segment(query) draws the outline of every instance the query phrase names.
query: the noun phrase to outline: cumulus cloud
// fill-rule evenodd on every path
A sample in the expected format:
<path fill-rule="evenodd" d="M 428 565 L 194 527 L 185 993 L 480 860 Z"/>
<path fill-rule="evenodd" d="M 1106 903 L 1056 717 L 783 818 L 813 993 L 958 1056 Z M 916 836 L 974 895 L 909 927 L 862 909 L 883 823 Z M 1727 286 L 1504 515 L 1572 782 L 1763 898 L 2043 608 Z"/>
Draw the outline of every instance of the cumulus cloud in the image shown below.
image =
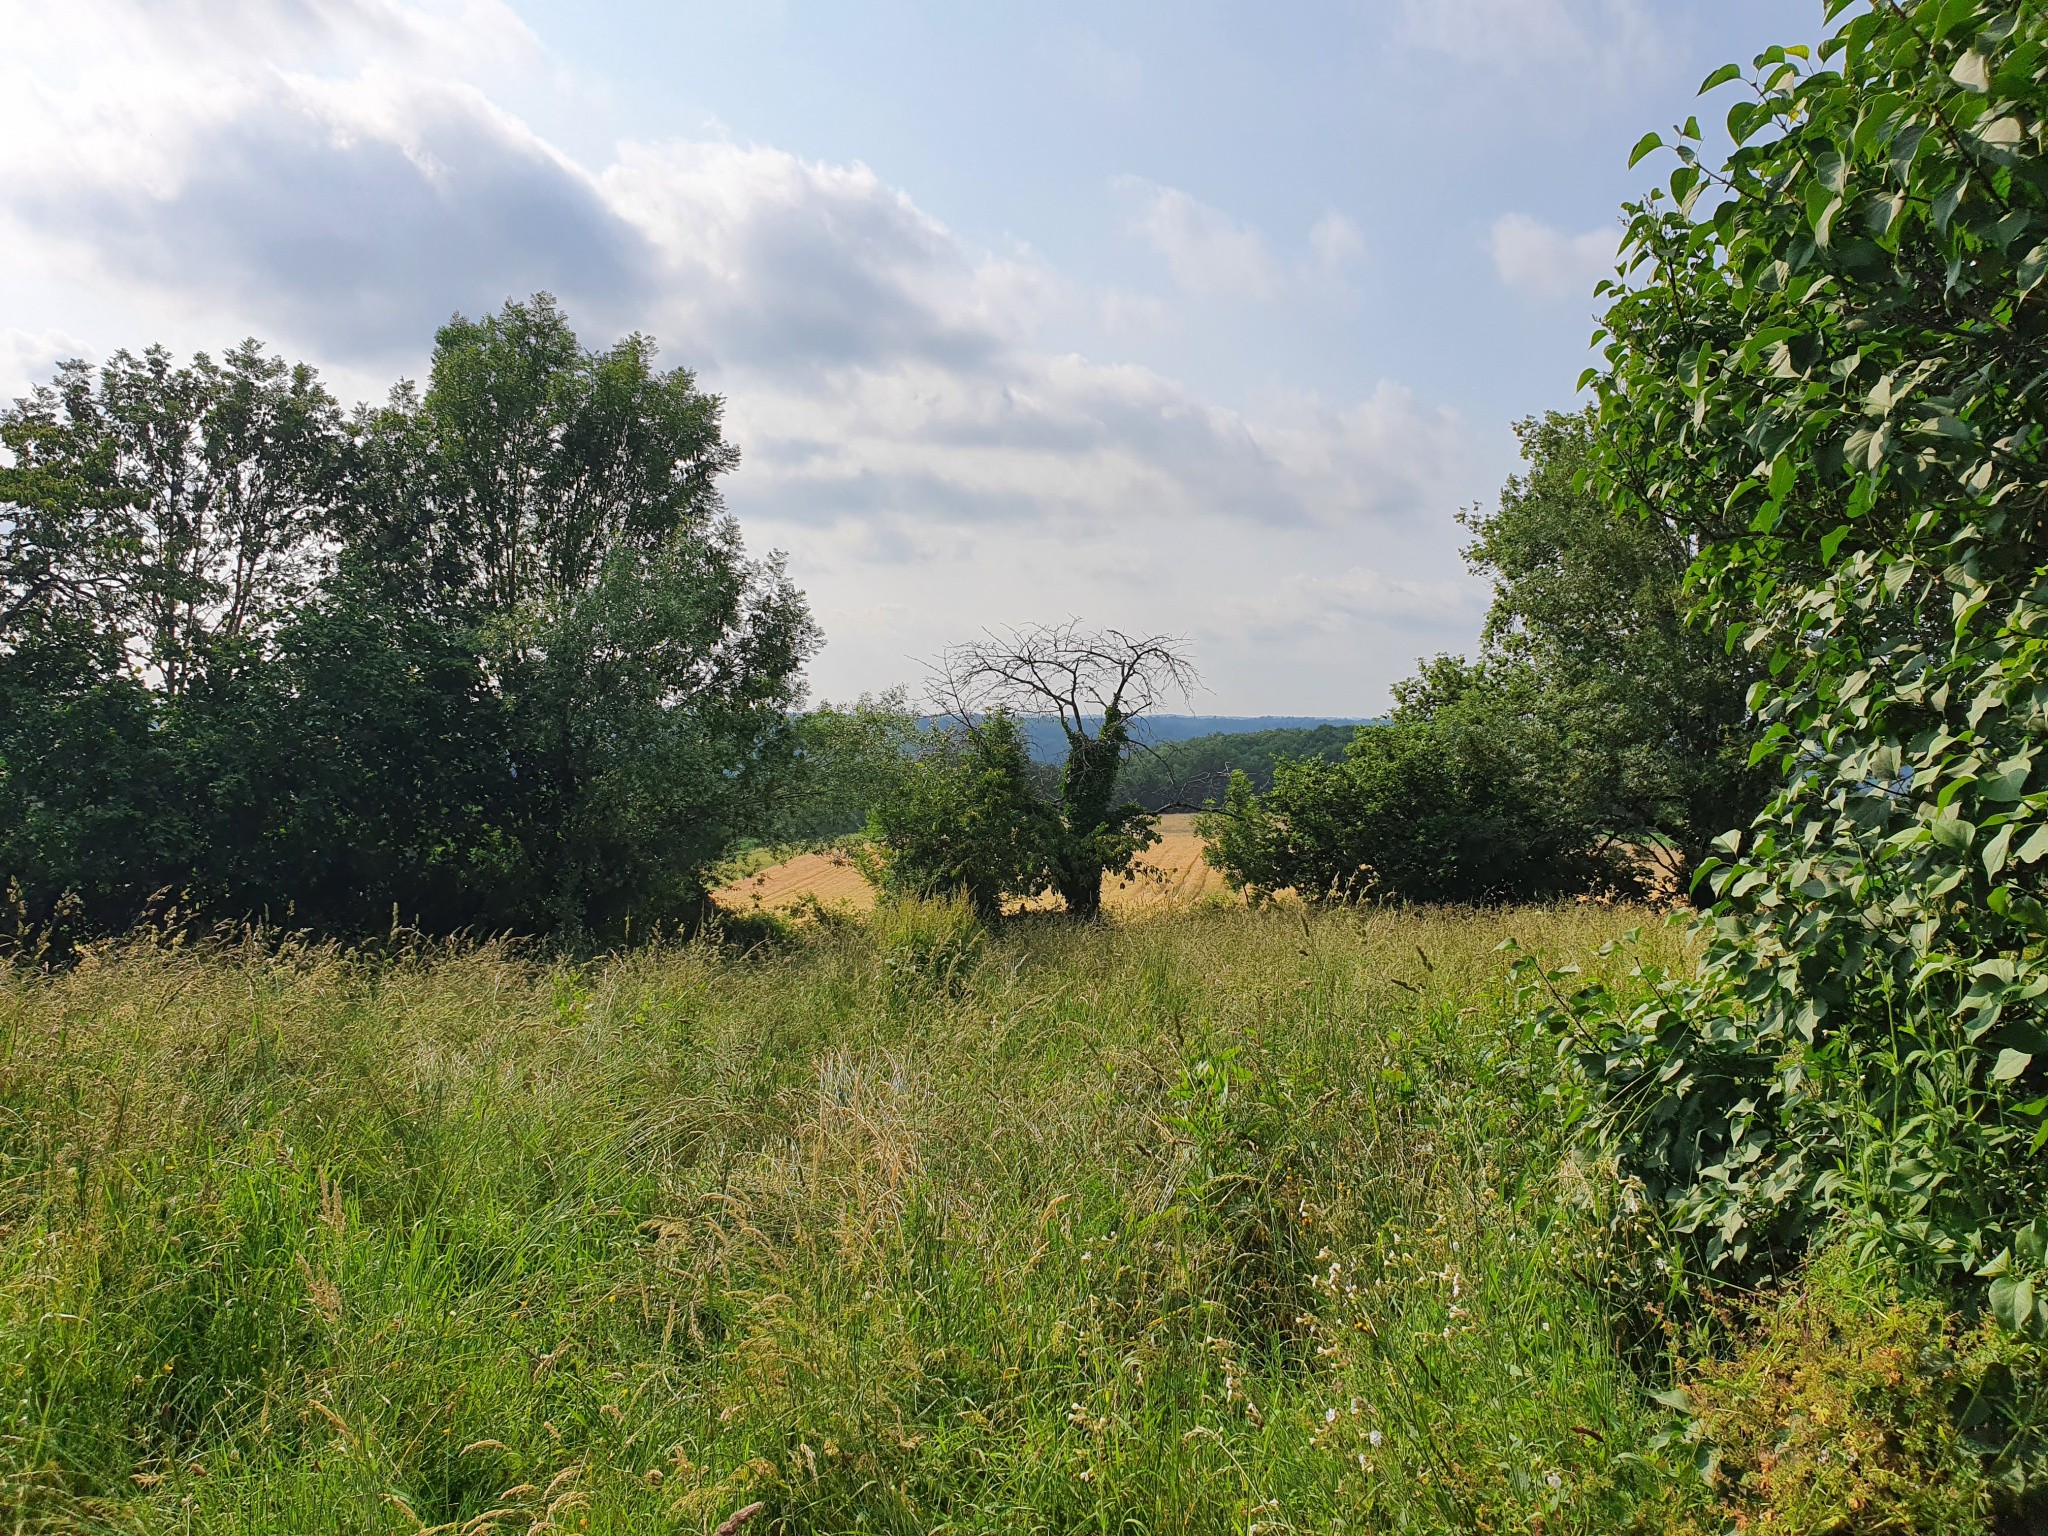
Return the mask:
<path fill-rule="evenodd" d="M 727 396 L 729 429 L 746 458 L 728 493 L 756 542 L 785 542 L 835 644 L 825 660 L 827 692 L 874 685 L 980 624 L 1073 613 L 1195 634 L 1230 706 L 1372 708 L 1376 678 L 1398 674 L 1411 653 L 1399 627 L 1469 622 L 1469 612 L 1428 596 L 1447 557 L 1447 510 L 1471 498 L 1469 432 L 1457 418 L 1387 384 L 1359 402 L 1291 397 L 1250 410 L 1225 407 L 1148 368 L 1106 362 L 1045 345 L 1048 317 L 1080 313 L 1158 330 L 1175 316 L 1154 298 L 1077 291 L 1026 249 L 979 250 L 863 165 L 811 161 L 769 146 L 714 140 L 624 144 L 603 165 L 582 165 L 497 105 L 462 48 L 533 64 L 524 28 L 493 0 L 77 0 L 69 30 L 27 0 L 0 0 L 0 26 L 31 17 L 37 42 L 0 67 L 0 289 L 32 270 L 45 293 L 59 270 L 91 314 L 200 315 L 217 345 L 254 330 L 353 379 L 421 363 L 435 323 L 546 287 L 593 339 L 642 328 Z M 1334 212 L 1314 227 L 1300 263 L 1283 265 L 1258 232 L 1172 188 L 1135 182 L 1139 229 L 1187 292 L 1262 300 L 1359 259 L 1363 238 Z M 67 311 L 0 338 L 0 367 L 42 373 L 53 350 L 91 355 L 153 335 L 69 336 L 82 322 Z M 1378 570 L 1413 564 L 1422 595 L 1309 574 L 1350 567 L 1370 547 Z M 1398 652 L 1361 683 L 1355 658 L 1315 645 L 1333 629 Z M 93 61 L 96 28 L 116 39 Z"/>
<path fill-rule="evenodd" d="M 1599 229 L 1569 236 L 1531 217 L 1511 212 L 1496 221 L 1490 233 L 1488 246 L 1501 281 L 1517 291 L 1540 299 L 1585 298 L 1602 278 L 1612 275 L 1619 240 L 1617 230 Z"/>
<path fill-rule="evenodd" d="M 1188 293 L 1269 300 L 1279 290 L 1279 268 L 1260 232 L 1177 189 L 1129 177 L 1123 184 L 1140 198 L 1131 226 L 1134 232 L 1163 257 L 1174 280 Z"/>
<path fill-rule="evenodd" d="M 1049 297 L 1049 280 L 1027 261 L 970 254 L 945 227 L 861 165 L 832 166 L 759 146 L 681 142 L 656 146 L 626 145 L 601 180 L 611 208 L 633 223 L 659 255 L 665 304 L 692 338 L 732 365 L 826 367 L 899 358 L 975 368 L 1018 341 Z"/>

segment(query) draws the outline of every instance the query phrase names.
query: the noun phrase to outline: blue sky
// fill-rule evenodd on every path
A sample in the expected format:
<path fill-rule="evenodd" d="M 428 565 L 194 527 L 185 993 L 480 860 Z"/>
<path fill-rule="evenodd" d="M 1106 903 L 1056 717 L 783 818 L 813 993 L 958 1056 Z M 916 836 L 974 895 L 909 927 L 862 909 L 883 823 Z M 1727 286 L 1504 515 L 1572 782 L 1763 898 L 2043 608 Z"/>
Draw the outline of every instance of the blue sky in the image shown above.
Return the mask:
<path fill-rule="evenodd" d="M 1208 684 L 1203 712 L 1374 714 L 1418 656 L 1472 646 L 1486 594 L 1459 561 L 1458 508 L 1491 498 L 1515 465 L 1512 420 L 1571 402 L 1622 200 L 1650 184 L 1625 158 L 1641 132 L 1683 119 L 1711 68 L 1817 31 L 1816 0 L 1356 0 L 1352 3 L 943 4 L 888 0 L 0 0 L 0 392 L 19 394 L 56 360 L 148 344 L 218 348 L 251 333 L 318 365 L 345 398 L 370 397 L 421 369 L 437 321 L 547 287 L 594 343 L 639 328 L 723 395 L 744 460 L 727 493 L 755 549 L 782 548 L 828 633 L 813 687 L 832 699 L 917 678 L 919 660 L 987 625 L 1067 617 L 1185 635 Z"/>

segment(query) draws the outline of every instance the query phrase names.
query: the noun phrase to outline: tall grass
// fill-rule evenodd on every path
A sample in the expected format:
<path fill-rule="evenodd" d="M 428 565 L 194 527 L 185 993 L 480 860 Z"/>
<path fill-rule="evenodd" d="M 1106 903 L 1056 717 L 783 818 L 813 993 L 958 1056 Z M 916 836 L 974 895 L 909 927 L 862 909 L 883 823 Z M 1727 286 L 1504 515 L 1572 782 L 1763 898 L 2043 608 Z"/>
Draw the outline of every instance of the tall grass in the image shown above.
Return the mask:
<path fill-rule="evenodd" d="M 0 980 L 0 1530 L 393 1531 L 699 1531 L 760 1500 L 750 1532 L 1608 1530 L 1663 1527 L 1696 1495 L 1649 1452 L 1659 1415 L 1621 1364 L 1589 1277 L 1602 1261 L 1600 1215 L 1575 1198 L 1546 1061 L 1505 1019 L 1500 939 L 1585 960 L 1635 918 L 1594 908 L 1477 915 L 1200 912 L 1119 928 L 1024 922 L 987 936 L 955 908 L 922 905 L 741 957 L 699 945 L 562 965 L 491 947 L 369 958 L 320 947 L 116 945 L 60 975 Z"/>

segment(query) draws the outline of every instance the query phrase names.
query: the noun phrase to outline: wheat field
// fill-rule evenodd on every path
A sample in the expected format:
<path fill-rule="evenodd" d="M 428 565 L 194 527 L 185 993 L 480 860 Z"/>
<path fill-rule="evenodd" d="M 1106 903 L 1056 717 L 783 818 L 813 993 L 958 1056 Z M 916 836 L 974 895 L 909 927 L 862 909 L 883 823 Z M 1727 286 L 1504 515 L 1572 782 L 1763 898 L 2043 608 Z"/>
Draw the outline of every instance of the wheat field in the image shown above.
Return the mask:
<path fill-rule="evenodd" d="M 1160 840 L 1140 855 L 1130 874 L 1105 880 L 1104 907 L 1123 916 L 1154 914 L 1183 908 L 1203 899 L 1234 899 L 1226 880 L 1204 857 L 1206 842 L 1195 833 L 1195 815 L 1183 812 L 1159 817 Z M 725 883 L 713 895 L 721 909 L 738 915 L 752 911 L 787 912 L 813 901 L 825 909 L 859 914 L 874 910 L 876 892 L 846 852 L 832 851 L 803 853 Z M 1060 905 L 1058 896 L 1049 895 L 1013 905 L 1013 910 L 1054 910 Z"/>

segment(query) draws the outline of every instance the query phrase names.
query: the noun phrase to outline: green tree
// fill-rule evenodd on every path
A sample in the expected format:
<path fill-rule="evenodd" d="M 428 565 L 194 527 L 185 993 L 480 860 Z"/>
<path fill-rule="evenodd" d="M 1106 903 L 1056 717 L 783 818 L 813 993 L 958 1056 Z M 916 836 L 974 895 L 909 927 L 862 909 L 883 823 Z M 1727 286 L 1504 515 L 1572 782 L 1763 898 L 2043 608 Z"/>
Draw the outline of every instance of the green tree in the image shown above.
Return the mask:
<path fill-rule="evenodd" d="M 179 368 L 159 349 L 93 370 L 74 363 L 0 419 L 8 453 L 0 497 L 0 875 L 17 881 L 39 921 L 74 895 L 89 926 L 123 926 L 160 890 L 218 916 L 250 915 L 356 933 L 399 916 L 442 930 L 474 927 L 585 936 L 692 918 L 701 908 L 703 871 L 734 839 L 768 825 L 792 751 L 789 719 L 817 633 L 777 558 L 750 560 L 716 490 L 737 459 L 719 431 L 720 404 L 683 370 L 659 371 L 644 337 L 590 352 L 546 296 L 441 329 L 429 381 L 346 423 L 312 373 L 247 345 Z"/>
<path fill-rule="evenodd" d="M 1481 646 L 1490 673 L 1520 679 L 1535 724 L 1555 737 L 1549 790 L 1593 838 L 1667 839 L 1687 871 L 1708 855 L 1713 838 L 1748 821 L 1768 794 L 1769 780 L 1747 762 L 1755 732 L 1745 707 L 1746 692 L 1762 668 L 1748 652 L 1730 650 L 1723 627 L 1690 621 L 1685 579 L 1697 542 L 1664 505 L 1614 509 L 1587 480 L 1597 449 L 1597 422 L 1591 409 L 1573 415 L 1554 412 L 1517 424 L 1527 471 L 1509 480 L 1493 510 L 1468 513 L 1463 520 L 1474 536 L 1466 557 L 1495 587 Z"/>
<path fill-rule="evenodd" d="M 1211 842 L 1207 857 L 1239 886 L 1265 893 L 1290 888 L 1311 899 L 1476 902 L 1539 899 L 1627 878 L 1588 842 L 1585 829 L 1551 791 L 1557 768 L 1547 759 L 1555 740 L 1531 721 L 1531 688 L 1446 656 L 1397 689 L 1398 705 L 1389 723 L 1359 727 L 1341 761 L 1305 758 L 1277 762 L 1270 791 L 1258 795 L 1246 774 L 1234 775 L 1223 810 L 1199 823 Z"/>
<path fill-rule="evenodd" d="M 867 826 L 871 812 L 896 789 L 922 743 L 919 722 L 908 706 L 906 691 L 898 688 L 879 696 L 864 695 L 848 707 L 818 706 L 792 721 L 797 763 L 770 835 L 783 841 L 813 841 L 855 834 Z"/>
<path fill-rule="evenodd" d="M 702 903 L 702 872 L 735 839 L 766 824 L 793 745 L 787 720 L 818 635 L 778 556 L 751 562 L 716 487 L 738 458 L 720 432 L 721 401 L 698 390 L 688 370 L 656 370 L 653 343 L 635 334 L 600 352 L 583 348 L 554 302 L 543 295 L 476 322 L 458 317 L 439 332 L 427 389 L 416 400 L 403 392 L 366 425 L 366 498 L 349 539 L 355 564 L 472 635 L 508 757 L 497 828 L 517 850 L 515 896 L 491 917 L 528 930 L 618 932 L 625 923 L 686 921 Z"/>
<path fill-rule="evenodd" d="M 1048 714 L 1059 721 L 1069 745 L 1055 805 L 1057 833 L 1051 852 L 1052 883 L 1073 915 L 1092 919 L 1100 913 L 1103 875 L 1126 873 L 1137 853 L 1157 840 L 1156 819 L 1134 802 L 1118 799 L 1118 778 L 1132 747 L 1131 724 L 1170 692 L 1185 694 L 1196 678 L 1180 641 L 1164 636 L 1134 637 L 1112 629 L 1090 632 L 1071 622 L 1010 631 L 949 650 L 939 671 L 941 703 L 971 733 L 985 714 Z"/>
<path fill-rule="evenodd" d="M 1299 758 L 1341 759 L 1352 738 L 1355 726 L 1327 724 L 1317 726 L 1221 733 L 1162 743 L 1146 743 L 1126 758 L 1118 790 L 1150 811 L 1199 808 L 1220 802 L 1235 772 L 1244 772 L 1256 792 L 1270 787 L 1278 761 Z"/>
<path fill-rule="evenodd" d="M 14 461 L 0 472 L 0 838 L 0 869 L 19 884 L 31 916 L 46 921 L 67 897 L 89 927 L 131 922 L 157 892 L 206 900 L 239 883 L 238 857 L 260 833 L 245 814 L 275 720 L 240 718 L 224 729 L 223 701 L 245 698 L 273 640 L 320 577 L 333 542 L 335 495 L 346 442 L 339 410 L 314 375 L 246 342 L 216 362 L 204 353 L 179 368 L 162 349 L 116 354 L 98 371 L 74 362 L 0 416 L 0 438 Z"/>
<path fill-rule="evenodd" d="M 884 888 L 922 896 L 964 892 L 980 916 L 999 916 L 1005 897 L 1029 898 L 1055 883 L 1055 858 L 1064 831 L 1055 812 L 1037 793 L 1024 739 L 1014 717 L 1001 709 L 968 725 L 938 726 L 927 731 L 921 749 L 883 794 L 871 815 L 870 832 L 884 850 Z"/>
<path fill-rule="evenodd" d="M 2048 12 L 2033 4 L 1890 0 L 1863 10 L 1832 0 L 1822 49 L 1774 48 L 1706 83 L 1745 82 L 1726 119 L 1736 147 L 1721 165 L 1702 162 L 1695 123 L 1678 130 L 1667 188 L 1629 211 L 1624 281 L 1609 285 L 1597 439 L 1599 484 L 1616 506 L 1668 518 L 1701 547 L 1694 573 L 1709 620 L 1727 626 L 1764 670 L 1752 697 L 1780 788 L 1709 875 L 1717 901 L 1699 974 L 1663 983 L 1640 1009 L 1596 992 L 1573 1009 L 1609 1142 L 1711 1264 L 1735 1270 L 1782 1266 L 1824 1225 L 1843 1224 L 1929 1278 L 1978 1291 L 2008 1328 L 2047 1333 L 2048 956 L 2048 728 L 2047 441 L 2040 394 L 2048 363 L 2041 282 L 2048 273 Z"/>

